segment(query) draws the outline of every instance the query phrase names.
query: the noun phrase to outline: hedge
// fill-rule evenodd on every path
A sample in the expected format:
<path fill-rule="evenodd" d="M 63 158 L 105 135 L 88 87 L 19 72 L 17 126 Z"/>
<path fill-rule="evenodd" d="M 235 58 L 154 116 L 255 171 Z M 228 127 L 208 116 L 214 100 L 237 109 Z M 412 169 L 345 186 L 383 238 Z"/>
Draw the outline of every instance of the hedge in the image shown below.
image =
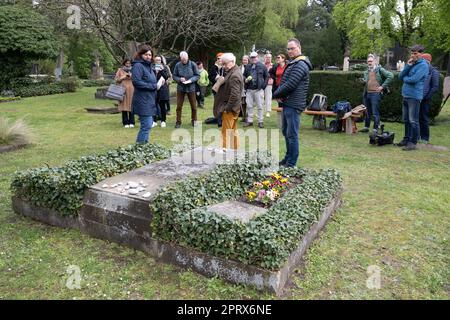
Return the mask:
<path fill-rule="evenodd" d="M 19 96 L 17 97 L 0 97 L 0 103 L 4 103 L 9 102 L 21 100 L 21 97 Z"/>
<path fill-rule="evenodd" d="M 168 158 L 170 154 L 168 150 L 161 146 L 152 144 L 146 145 L 134 145 L 123 147 L 110 151 L 105 154 L 84 157 L 76 161 L 71 161 L 60 167 L 48 167 L 33 169 L 23 172 L 16 172 L 11 185 L 12 192 L 15 196 L 41 207 L 51 208 L 64 215 L 69 215 L 76 216 L 81 208 L 85 190 L 89 187 L 109 177 L 117 175 L 143 166 L 156 161 Z"/>
<path fill-rule="evenodd" d="M 81 84 L 85 87 L 103 87 L 108 86 L 116 81 L 113 80 L 84 80 Z"/>
<path fill-rule="evenodd" d="M 329 109 L 337 101 L 345 100 L 350 102 L 355 107 L 363 103 L 363 94 L 364 86 L 359 79 L 363 77 L 363 72 L 359 71 L 340 72 L 330 71 L 312 71 L 310 79 L 309 102 L 312 98 L 313 94 L 318 93 L 322 93 L 328 97 Z M 391 94 L 383 98 L 380 108 L 380 112 L 382 120 L 387 121 L 402 121 L 402 88 L 403 82 L 398 79 L 398 73 L 394 73 L 395 75 L 394 80 L 390 87 Z M 441 108 L 444 77 L 441 77 L 439 93 L 434 95 L 430 109 L 430 118 L 433 119 L 438 116 Z"/>
<path fill-rule="evenodd" d="M 160 191 L 150 206 L 154 215 L 152 223 L 153 237 L 180 245 L 196 249 L 209 254 L 239 261 L 271 270 L 276 270 L 283 266 L 290 255 L 297 247 L 302 238 L 319 218 L 327 205 L 341 187 L 342 179 L 335 170 L 311 171 L 297 168 L 280 170 L 282 176 L 302 178 L 302 183 L 291 189 L 264 214 L 245 224 L 237 220 L 232 220 L 207 210 L 206 206 L 240 198 L 253 183 L 264 177 L 263 170 L 269 166 L 268 161 L 262 160 L 254 164 L 246 163 L 230 165 L 221 165 L 208 174 L 189 178 L 169 185 Z"/>

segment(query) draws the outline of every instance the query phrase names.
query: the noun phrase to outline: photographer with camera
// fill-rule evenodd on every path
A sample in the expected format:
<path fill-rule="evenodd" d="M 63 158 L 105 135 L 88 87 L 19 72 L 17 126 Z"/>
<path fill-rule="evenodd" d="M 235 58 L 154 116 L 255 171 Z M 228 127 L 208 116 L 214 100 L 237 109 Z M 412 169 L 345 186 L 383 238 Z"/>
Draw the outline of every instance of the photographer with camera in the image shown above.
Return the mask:
<path fill-rule="evenodd" d="M 364 81 L 365 85 L 364 94 L 364 105 L 366 106 L 367 110 L 365 122 L 365 127 L 359 132 L 368 132 L 370 128 L 371 118 L 373 115 L 374 119 L 374 125 L 373 130 L 376 131 L 379 129 L 380 121 L 380 105 L 383 94 L 388 93 L 388 88 L 394 77 L 392 72 L 387 71 L 376 63 L 374 54 L 370 54 L 367 59 L 368 68 L 364 74 Z"/>

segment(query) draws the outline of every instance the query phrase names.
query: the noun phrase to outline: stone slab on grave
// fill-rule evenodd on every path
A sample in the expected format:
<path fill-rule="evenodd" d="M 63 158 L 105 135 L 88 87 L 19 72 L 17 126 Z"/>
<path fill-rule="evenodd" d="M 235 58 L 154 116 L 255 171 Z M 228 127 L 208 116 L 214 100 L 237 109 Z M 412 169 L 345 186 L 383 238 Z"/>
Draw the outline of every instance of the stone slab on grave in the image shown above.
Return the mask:
<path fill-rule="evenodd" d="M 225 202 L 207 207 L 208 211 L 221 215 L 233 220 L 240 220 L 243 224 L 247 223 L 254 218 L 261 215 L 266 213 L 267 209 L 260 207 L 247 203 L 239 201 L 227 201 Z"/>
<path fill-rule="evenodd" d="M 153 197 L 159 190 L 170 183 L 187 177 L 191 175 L 200 175 L 214 169 L 217 164 L 222 162 L 224 158 L 231 159 L 235 156 L 239 156 L 230 151 L 225 153 L 203 148 L 197 148 L 172 157 L 117 176 L 106 179 L 88 189 L 85 194 L 79 218 L 84 229 L 91 235 L 98 238 L 110 238 L 105 232 L 112 228 L 119 228 L 122 234 L 130 233 L 134 235 L 138 235 L 149 239 L 151 235 L 151 229 L 150 225 L 153 217 L 150 207 Z M 129 240 L 133 237 L 125 237 Z M 124 244 L 134 245 L 126 242 Z M 99 224 L 105 227 L 100 228 Z"/>

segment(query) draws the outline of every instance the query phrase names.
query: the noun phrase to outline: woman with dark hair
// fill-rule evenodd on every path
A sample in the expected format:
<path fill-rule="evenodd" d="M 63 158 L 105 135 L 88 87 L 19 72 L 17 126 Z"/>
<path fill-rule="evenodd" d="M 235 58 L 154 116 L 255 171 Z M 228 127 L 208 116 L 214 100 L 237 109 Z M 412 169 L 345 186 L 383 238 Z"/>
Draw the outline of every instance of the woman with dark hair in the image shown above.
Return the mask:
<path fill-rule="evenodd" d="M 132 82 L 135 88 L 132 103 L 133 112 L 139 116 L 140 124 L 140 130 L 137 137 L 137 144 L 144 144 L 148 143 L 151 129 L 152 129 L 153 117 L 157 112 L 156 104 L 157 82 L 155 74 L 152 69 L 153 52 L 150 46 L 144 44 L 135 55 L 132 65 Z"/>
<path fill-rule="evenodd" d="M 157 92 L 157 106 L 159 110 L 158 115 L 158 119 L 154 119 L 153 127 L 157 126 L 157 121 L 161 119 L 161 128 L 166 128 L 167 108 L 169 105 L 170 96 L 169 93 L 169 87 L 167 83 L 169 76 L 166 69 L 161 55 L 157 55 L 154 59 L 153 69 L 154 69 L 158 83 Z M 163 78 L 163 80 L 160 79 Z"/>
<path fill-rule="evenodd" d="M 135 122 L 134 115 L 132 111 L 132 101 L 133 97 L 134 89 L 131 78 L 131 73 L 132 65 L 130 59 L 125 59 L 116 74 L 115 79 L 116 83 L 119 84 L 125 88 L 125 95 L 123 100 L 119 104 L 118 109 L 122 114 L 122 123 L 125 128 L 134 128 Z"/>
<path fill-rule="evenodd" d="M 278 88 L 281 82 L 281 80 L 287 65 L 286 62 L 286 56 L 283 54 L 278 54 L 276 57 L 276 64 L 271 68 L 269 72 L 269 76 L 273 79 L 273 92 L 275 92 Z M 281 107 L 281 105 L 279 102 L 279 107 Z"/>

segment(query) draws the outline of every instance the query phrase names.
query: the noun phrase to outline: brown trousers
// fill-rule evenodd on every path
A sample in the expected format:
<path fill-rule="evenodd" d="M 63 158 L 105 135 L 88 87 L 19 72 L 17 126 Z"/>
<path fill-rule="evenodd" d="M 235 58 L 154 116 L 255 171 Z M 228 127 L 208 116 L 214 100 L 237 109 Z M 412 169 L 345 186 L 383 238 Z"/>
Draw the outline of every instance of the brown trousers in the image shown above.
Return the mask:
<path fill-rule="evenodd" d="M 177 115 L 177 123 L 181 123 L 182 114 L 182 110 L 185 99 L 185 95 L 187 95 L 190 103 L 191 109 L 191 121 L 197 121 L 197 110 L 196 97 L 196 93 L 194 92 L 189 92 L 191 93 L 177 91 L 177 111 L 176 109 Z"/>
<path fill-rule="evenodd" d="M 223 112 L 222 117 L 222 134 L 223 148 L 237 150 L 239 146 L 239 135 L 237 129 L 237 124 L 239 115 L 231 112 Z M 232 143 L 232 148 L 228 147 L 228 142 Z"/>

